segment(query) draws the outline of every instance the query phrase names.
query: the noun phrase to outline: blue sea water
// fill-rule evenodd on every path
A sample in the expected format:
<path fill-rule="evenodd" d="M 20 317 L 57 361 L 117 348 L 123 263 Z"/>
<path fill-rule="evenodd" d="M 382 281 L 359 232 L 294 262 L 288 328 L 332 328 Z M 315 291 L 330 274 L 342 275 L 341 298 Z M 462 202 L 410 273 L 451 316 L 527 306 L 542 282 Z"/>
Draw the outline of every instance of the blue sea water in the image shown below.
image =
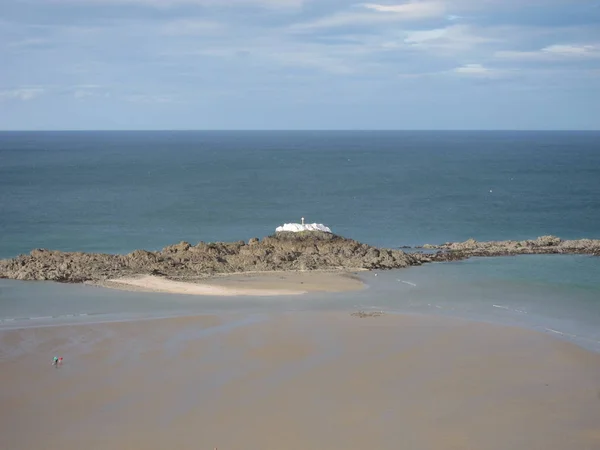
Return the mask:
<path fill-rule="evenodd" d="M 279 224 L 305 219 L 326 224 L 336 233 L 374 245 L 392 247 L 474 239 L 527 239 L 550 233 L 565 238 L 600 237 L 600 132 L 313 132 L 0 132 L 0 258 L 12 257 L 36 248 L 126 253 L 138 248 L 153 250 L 181 241 L 230 241 L 270 235 Z M 401 311 L 445 313 L 548 329 L 600 341 L 594 330 L 600 328 L 600 259 L 580 256 L 477 259 L 451 264 L 438 264 L 383 274 L 362 297 L 329 295 L 305 304 L 371 307 L 383 306 Z M 150 306 L 136 303 L 140 294 L 93 291 L 86 288 L 0 281 L 0 318 L 13 320 L 22 316 L 137 313 Z M 155 312 L 168 313 L 164 297 L 156 297 Z M 257 302 L 256 307 L 273 308 L 273 304 Z M 284 308 L 301 307 L 286 301 Z"/>
<path fill-rule="evenodd" d="M 68 250 L 127 252 L 138 248 L 157 249 L 181 240 L 196 241 L 236 240 L 269 235 L 279 223 L 305 219 L 329 224 L 336 233 L 375 245 L 394 246 L 476 239 L 533 238 L 547 233 L 567 238 L 600 237 L 600 132 L 30 132 L 0 133 L 0 257 L 11 257 L 38 247 Z"/>

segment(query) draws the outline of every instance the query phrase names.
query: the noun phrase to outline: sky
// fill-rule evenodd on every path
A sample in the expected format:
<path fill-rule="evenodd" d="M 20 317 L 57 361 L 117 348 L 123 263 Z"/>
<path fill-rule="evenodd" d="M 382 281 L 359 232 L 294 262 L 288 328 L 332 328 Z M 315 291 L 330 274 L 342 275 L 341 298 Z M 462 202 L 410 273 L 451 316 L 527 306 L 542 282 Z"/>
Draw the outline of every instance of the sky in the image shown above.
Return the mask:
<path fill-rule="evenodd" d="M 375 0 L 364 2 L 349 0 L 0 0 L 0 130 L 174 129 L 406 129 L 410 130 L 483 129 L 600 129 L 600 0 Z"/>

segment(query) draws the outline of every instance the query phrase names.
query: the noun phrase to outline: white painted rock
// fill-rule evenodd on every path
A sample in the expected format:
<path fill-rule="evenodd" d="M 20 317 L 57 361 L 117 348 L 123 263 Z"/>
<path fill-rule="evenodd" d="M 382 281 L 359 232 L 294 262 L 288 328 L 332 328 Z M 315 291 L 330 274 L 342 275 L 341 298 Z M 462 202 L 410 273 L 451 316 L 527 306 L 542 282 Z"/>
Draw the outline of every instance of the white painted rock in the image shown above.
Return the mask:
<path fill-rule="evenodd" d="M 330 228 L 322 224 L 313 223 L 311 224 L 287 223 L 283 225 L 276 228 L 276 232 L 282 232 L 286 231 L 291 232 L 314 231 L 319 231 L 328 233 L 332 233 Z"/>

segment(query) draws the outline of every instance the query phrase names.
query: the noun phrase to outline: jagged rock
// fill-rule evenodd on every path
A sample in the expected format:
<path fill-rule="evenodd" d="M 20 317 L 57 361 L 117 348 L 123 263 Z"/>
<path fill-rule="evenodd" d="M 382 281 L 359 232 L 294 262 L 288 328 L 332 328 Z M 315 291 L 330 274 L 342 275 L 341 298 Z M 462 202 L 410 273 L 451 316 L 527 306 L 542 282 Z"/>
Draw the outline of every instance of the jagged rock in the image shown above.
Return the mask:
<path fill-rule="evenodd" d="M 166 247 L 163 249 L 163 253 L 172 253 L 183 252 L 188 250 L 191 248 L 191 244 L 187 242 L 183 241 L 178 244 L 173 245 Z"/>
<path fill-rule="evenodd" d="M 537 246 L 554 246 L 559 245 L 562 241 L 561 239 L 555 236 L 542 236 L 537 238 L 535 242 Z"/>
<path fill-rule="evenodd" d="M 260 241 L 256 238 L 250 239 L 248 243 L 241 241 L 230 243 L 198 243 L 195 247 L 185 242 L 166 247 L 162 251 L 156 252 L 137 250 L 127 255 L 95 254 L 76 252 L 66 252 L 38 249 L 9 260 L 0 260 L 0 277 L 21 280 L 49 280 L 68 283 L 79 283 L 87 281 L 97 281 L 138 274 L 153 274 L 182 280 L 217 274 L 252 271 L 297 270 L 319 270 L 396 269 L 433 262 L 457 261 L 474 256 L 495 256 L 540 253 L 574 253 L 600 256 L 600 240 L 585 239 L 564 241 L 554 236 L 544 236 L 528 241 L 501 241 L 477 242 L 473 238 L 461 243 L 448 243 L 441 245 L 427 245 L 422 248 L 438 249 L 437 253 L 406 253 L 401 250 L 376 248 L 359 242 L 329 233 L 309 231 L 299 233 L 279 232 Z"/>
<path fill-rule="evenodd" d="M 43 250 L 39 249 L 13 259 L 0 261 L 0 277 L 27 280 L 50 280 L 64 282 L 102 281 L 107 279 L 138 274 L 158 274 L 179 279 L 194 278 L 204 275 L 250 271 L 339 269 L 400 268 L 419 262 L 414 257 L 399 250 L 382 250 L 348 239 L 325 232 L 313 232 L 291 233 L 281 232 L 262 240 L 252 239 L 247 244 L 242 241 L 230 243 L 203 243 L 193 246 L 186 242 L 166 247 L 162 251 L 156 252 L 137 250 L 127 255 L 89 254 Z"/>
<path fill-rule="evenodd" d="M 478 242 L 471 239 L 465 242 L 459 243 L 448 243 L 441 245 L 431 247 L 450 253 L 457 254 L 462 259 L 473 256 L 495 256 L 529 254 L 551 254 L 555 253 L 576 254 L 587 254 L 594 255 L 600 253 L 600 240 L 585 239 L 575 240 L 563 240 L 554 236 L 541 236 L 534 240 L 518 241 L 500 241 Z M 435 258 L 448 258 L 450 256 L 440 255 Z"/>

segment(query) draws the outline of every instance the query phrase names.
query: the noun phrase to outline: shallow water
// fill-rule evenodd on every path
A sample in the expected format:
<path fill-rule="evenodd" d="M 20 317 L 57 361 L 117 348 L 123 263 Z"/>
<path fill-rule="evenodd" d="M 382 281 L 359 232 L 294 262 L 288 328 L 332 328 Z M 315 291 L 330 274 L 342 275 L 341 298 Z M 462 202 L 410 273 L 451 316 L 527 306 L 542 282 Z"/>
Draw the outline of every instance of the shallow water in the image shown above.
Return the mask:
<path fill-rule="evenodd" d="M 156 249 L 180 241 L 228 241 L 268 235 L 280 224 L 306 217 L 309 222 L 323 222 L 341 235 L 379 246 L 415 245 L 470 239 L 527 239 L 552 233 L 565 238 L 600 237 L 600 132 L 73 132 L 0 132 L 0 257 L 11 257 L 37 248 L 125 253 L 137 248 Z M 306 295 L 300 298 L 206 298 L 113 291 L 90 287 L 0 280 L 0 329 L 66 323 L 81 323 L 213 312 L 259 313 L 264 311 L 381 309 L 408 313 L 445 314 L 530 327 L 570 339 L 597 350 L 600 330 L 600 258 L 552 255 L 481 259 L 432 265 L 363 276 L 370 288 L 362 292 Z"/>
<path fill-rule="evenodd" d="M 558 255 L 532 255 L 515 257 L 479 258 L 459 262 L 431 264 L 402 270 L 368 272 L 358 274 L 368 287 L 361 291 L 338 293 L 313 293 L 301 296 L 277 297 L 223 297 L 176 295 L 121 291 L 82 285 L 63 285 L 55 283 L 0 280 L 0 330 L 71 323 L 93 323 L 195 314 L 220 313 L 258 314 L 271 312 L 337 310 L 352 312 L 358 310 L 381 310 L 391 313 L 435 314 L 530 328 L 570 340 L 586 348 L 600 352 L 600 288 L 596 281 L 600 268 L 600 259 L 586 256 Z"/>
<path fill-rule="evenodd" d="M 443 314 L 480 321 L 520 326 L 554 334 L 573 341 L 587 348 L 600 352 L 600 285 L 597 280 L 600 273 L 600 259 L 594 257 L 574 255 L 528 255 L 513 257 L 480 258 L 450 263 L 439 263 L 397 271 L 366 275 L 368 280 L 377 278 L 377 283 L 373 287 L 373 298 L 387 300 L 375 305 L 364 302 L 363 307 L 389 309 L 400 312 L 406 312 Z"/>

